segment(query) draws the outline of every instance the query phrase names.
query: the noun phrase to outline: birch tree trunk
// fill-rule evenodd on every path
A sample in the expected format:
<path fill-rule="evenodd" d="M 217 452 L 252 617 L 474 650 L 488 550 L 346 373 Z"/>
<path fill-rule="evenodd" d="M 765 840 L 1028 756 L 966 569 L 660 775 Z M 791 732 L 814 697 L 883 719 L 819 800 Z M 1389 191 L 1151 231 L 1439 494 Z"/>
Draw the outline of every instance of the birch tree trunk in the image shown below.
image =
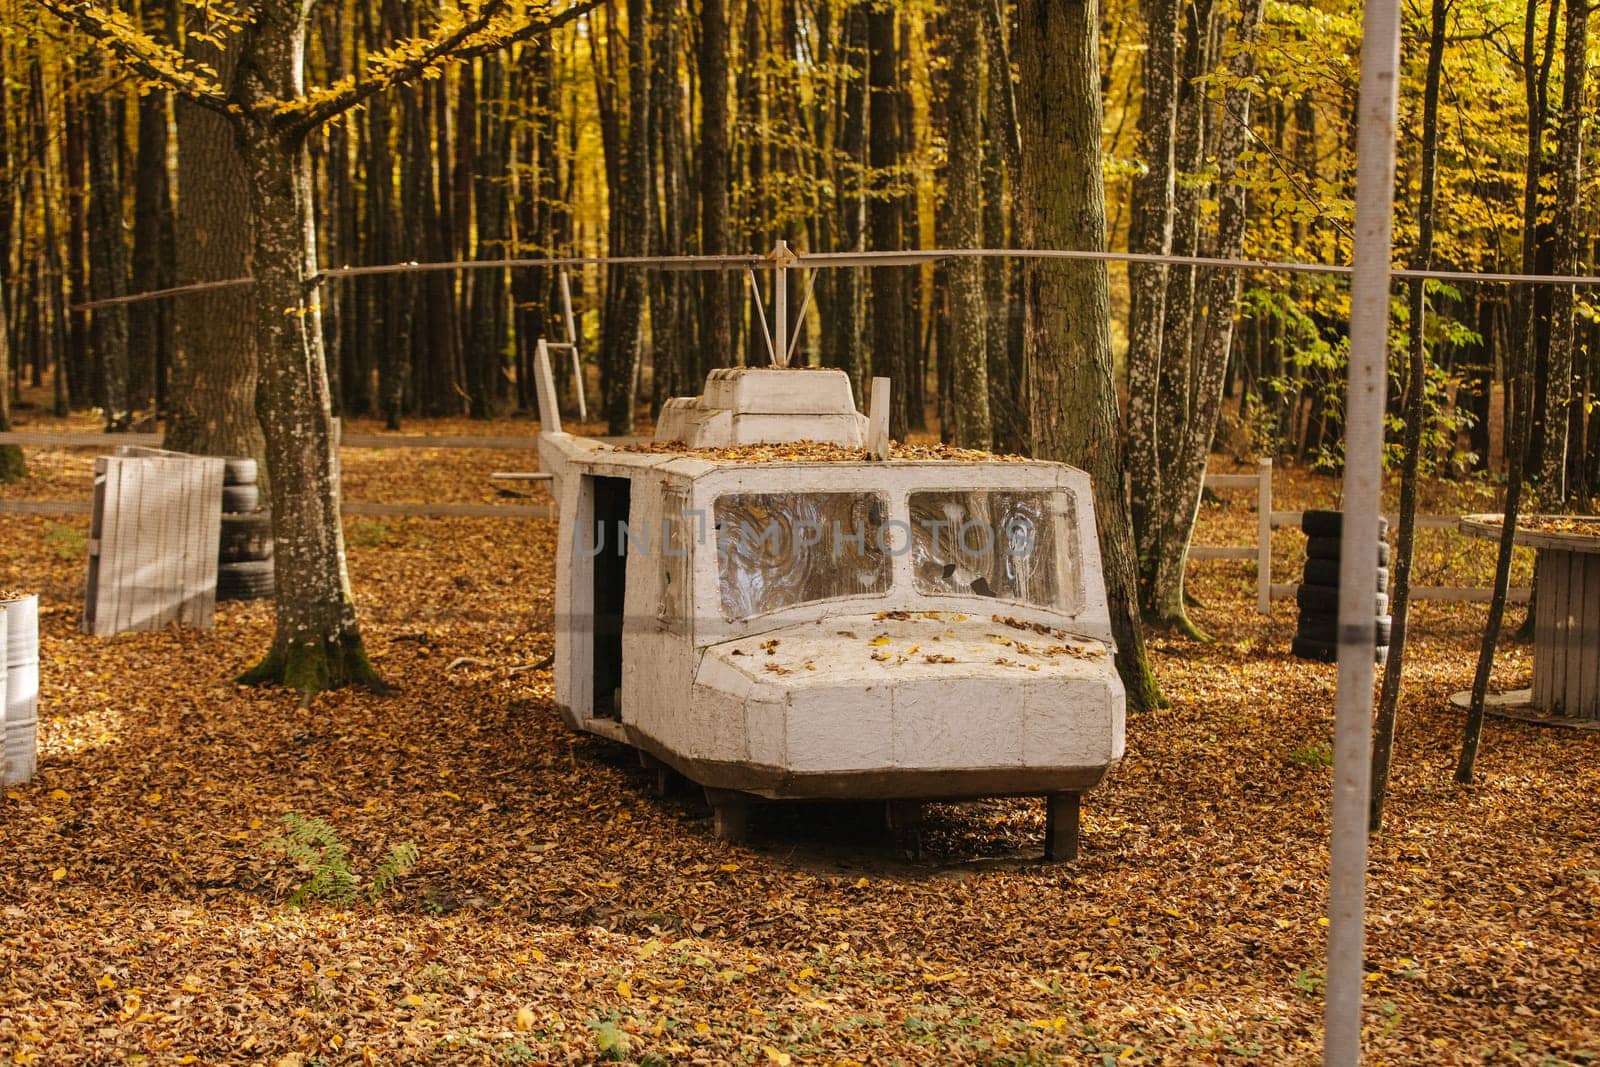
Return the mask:
<path fill-rule="evenodd" d="M 1161 475 L 1160 535 L 1157 541 L 1154 578 L 1145 607 L 1147 617 L 1159 625 L 1175 627 L 1193 637 L 1205 637 L 1187 617 L 1184 602 L 1184 574 L 1188 548 L 1196 522 L 1203 480 L 1218 419 L 1239 294 L 1239 272 L 1227 269 L 1211 269 L 1199 277 L 1199 297 L 1204 316 L 1192 362 L 1189 411 L 1176 451 Z M 1236 178 L 1249 133 L 1252 96 L 1250 85 L 1254 70 L 1254 43 L 1262 15 L 1262 0 L 1242 0 L 1234 52 L 1229 62 L 1230 85 L 1225 91 L 1216 152 L 1219 169 L 1217 187 L 1219 220 L 1216 256 L 1236 260 L 1242 253 L 1247 214 L 1246 192 Z"/>
<path fill-rule="evenodd" d="M 1558 137 L 1553 274 L 1560 275 L 1578 274 L 1581 227 L 1581 198 L 1584 124 L 1589 115 L 1586 104 L 1588 0 L 1571 0 L 1567 3 L 1563 98 Z M 1544 462 L 1541 478 L 1543 504 L 1560 507 L 1567 500 L 1574 357 L 1576 349 L 1575 287 L 1558 285 L 1551 293 L 1551 335 L 1546 405 Z"/>
<path fill-rule="evenodd" d="M 1135 559 L 1117 440 L 1118 419 L 1109 328 L 1109 284 L 1104 264 L 1078 261 L 1030 261 L 1025 277 L 1027 315 L 1026 340 L 1033 450 L 1037 458 L 1063 460 L 1084 468 L 1091 475 L 1119 669 L 1131 708 L 1144 711 L 1164 703 L 1147 658 L 1137 606 Z M 1099 250 L 1105 247 L 1105 218 L 1101 152 L 1101 112 L 1097 38 L 1098 6 L 1095 0 L 1019 0 L 1016 48 L 1022 84 L 1029 89 L 1018 98 L 1022 149 L 1020 211 L 1025 247 Z"/>
<path fill-rule="evenodd" d="M 1140 153 L 1145 169 L 1135 176 L 1131 189 L 1129 251 L 1163 255 L 1172 252 L 1174 200 L 1174 145 L 1176 134 L 1179 41 L 1177 0 L 1142 0 L 1147 46 L 1143 67 L 1143 96 L 1139 116 Z M 1162 365 L 1162 338 L 1167 281 L 1165 264 L 1135 264 L 1129 266 L 1130 305 L 1129 318 L 1127 443 L 1131 517 L 1140 559 L 1151 558 L 1159 526 L 1162 471 L 1157 448 L 1158 390 Z"/>
<path fill-rule="evenodd" d="M 1200 242 L 1201 188 L 1198 179 L 1204 165 L 1208 114 L 1201 78 L 1211 70 L 1214 13 L 1217 5 L 1211 0 L 1198 0 L 1184 9 L 1186 16 L 1183 49 L 1183 74 L 1177 95 L 1177 133 L 1174 149 L 1175 170 L 1174 217 L 1171 251 L 1176 255 L 1198 255 Z M 1156 461 L 1163 471 L 1172 464 L 1190 408 L 1189 379 L 1197 280 L 1194 267 L 1174 265 L 1167 272 L 1156 405 L 1161 415 L 1155 425 Z M 1157 555 L 1154 545 L 1159 536 L 1159 499 L 1150 544 L 1140 559 L 1145 590 L 1153 589 Z"/>

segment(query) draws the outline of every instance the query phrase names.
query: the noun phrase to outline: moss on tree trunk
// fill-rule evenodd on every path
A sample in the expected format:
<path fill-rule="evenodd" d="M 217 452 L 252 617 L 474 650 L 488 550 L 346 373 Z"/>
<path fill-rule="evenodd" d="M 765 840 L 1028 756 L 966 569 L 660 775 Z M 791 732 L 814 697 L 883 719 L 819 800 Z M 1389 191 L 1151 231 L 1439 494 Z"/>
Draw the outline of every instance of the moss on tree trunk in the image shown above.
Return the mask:
<path fill-rule="evenodd" d="M 359 633 L 353 630 L 328 639 L 303 642 L 276 640 L 265 658 L 238 678 L 239 684 L 252 685 L 276 684 L 308 694 L 350 686 L 361 686 L 385 695 L 391 690 L 371 666 Z"/>

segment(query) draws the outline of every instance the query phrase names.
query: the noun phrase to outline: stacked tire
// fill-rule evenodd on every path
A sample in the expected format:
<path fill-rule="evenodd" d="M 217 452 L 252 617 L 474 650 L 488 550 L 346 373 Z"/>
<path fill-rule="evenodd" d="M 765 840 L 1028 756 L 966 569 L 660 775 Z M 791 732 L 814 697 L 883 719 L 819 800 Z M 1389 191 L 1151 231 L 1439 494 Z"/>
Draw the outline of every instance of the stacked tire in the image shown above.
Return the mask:
<path fill-rule="evenodd" d="M 1338 611 L 1342 525 L 1342 512 L 1313 510 L 1304 512 L 1301 529 L 1307 536 L 1307 559 L 1303 582 L 1297 590 L 1299 620 L 1291 651 L 1296 657 L 1328 663 L 1336 663 L 1338 655 Z M 1388 572 L 1390 549 L 1386 539 L 1388 521 L 1380 517 L 1377 551 L 1377 575 L 1374 595 L 1376 663 L 1386 663 L 1392 623 L 1389 613 Z"/>
<path fill-rule="evenodd" d="M 250 600 L 271 597 L 274 591 L 273 541 L 270 512 L 262 510 L 257 478 L 258 474 L 256 461 L 245 458 L 230 458 L 225 461 L 217 590 L 217 600 Z"/>

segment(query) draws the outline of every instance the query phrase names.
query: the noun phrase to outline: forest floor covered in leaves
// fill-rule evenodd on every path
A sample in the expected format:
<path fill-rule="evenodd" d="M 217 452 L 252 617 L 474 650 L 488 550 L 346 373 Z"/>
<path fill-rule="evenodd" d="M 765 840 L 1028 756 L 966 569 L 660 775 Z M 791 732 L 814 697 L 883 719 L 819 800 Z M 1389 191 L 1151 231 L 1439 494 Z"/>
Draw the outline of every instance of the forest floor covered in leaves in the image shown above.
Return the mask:
<path fill-rule="evenodd" d="M 1294 602 L 1255 615 L 1253 564 L 1193 563 L 1196 618 L 1217 644 L 1155 639 L 1154 662 L 1172 708 L 1129 717 L 1127 759 L 1084 803 L 1082 857 L 1071 865 L 1041 863 L 1042 804 L 1025 798 L 932 808 L 920 858 L 899 856 L 861 808 L 785 806 L 759 812 L 748 847 L 714 839 L 707 807 L 688 795 L 660 800 L 630 752 L 565 730 L 552 706 L 550 673 L 527 669 L 552 651 L 553 521 L 349 519 L 350 568 L 374 660 L 397 694 L 331 693 L 314 700 L 230 683 L 268 645 L 271 604 L 222 604 L 213 631 L 81 636 L 86 519 L 0 515 L 0 585 L 42 593 L 40 773 L 0 798 L 0 1060 L 9 1063 L 780 1063 L 1308 1063 L 1320 1054 L 1334 668 L 1289 658 Z M 1369 1063 L 1587 1063 L 1600 1054 L 1600 857 L 1595 852 L 1600 736 L 1490 720 L 1473 787 L 1451 782 L 1463 719 L 1446 698 L 1470 682 L 1485 609 L 1427 603 L 1417 608 L 1387 824 L 1371 850 L 1366 1031 Z M 301 874 L 268 846 L 286 814 L 325 819 L 367 874 L 392 844 L 413 841 L 420 859 L 377 903 L 288 905 Z M 488 471 L 532 465 L 532 453 L 346 451 L 347 496 L 365 500 L 494 501 Z M 1420 580 L 1455 585 L 1486 582 L 1493 546 L 1441 532 L 1424 534 Z M 29 453 L 34 475 L 0 497 L 88 499 L 92 459 L 79 451 Z M 1254 538 L 1254 496 L 1232 492 L 1203 510 L 1201 541 L 1240 544 Z M 1336 481 L 1280 469 L 1276 507 L 1336 506 Z M 1488 489 L 1434 482 L 1429 511 L 1492 511 Z M 1532 650 L 1507 640 L 1497 663 L 1496 688 L 1527 685 Z M 1277 581 L 1294 580 L 1305 541 L 1289 528 L 1276 533 Z M 483 426 L 417 424 L 430 432 L 486 432 Z"/>

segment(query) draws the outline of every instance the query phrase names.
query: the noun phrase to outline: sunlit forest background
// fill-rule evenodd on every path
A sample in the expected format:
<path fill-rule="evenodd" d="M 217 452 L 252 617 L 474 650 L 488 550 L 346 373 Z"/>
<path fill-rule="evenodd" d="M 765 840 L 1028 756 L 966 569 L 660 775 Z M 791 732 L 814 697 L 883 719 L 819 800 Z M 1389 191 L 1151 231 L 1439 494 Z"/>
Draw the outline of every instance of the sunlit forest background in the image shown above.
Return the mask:
<path fill-rule="evenodd" d="M 1024 247 L 1014 206 L 1017 95 L 1038 91 L 1017 79 L 1007 43 L 1017 30 L 1006 1 L 873 3 L 854 0 L 609 0 L 551 37 L 449 67 L 440 76 L 384 94 L 312 134 L 321 265 L 766 252 L 781 238 L 801 252 L 950 247 L 952 215 L 975 206 L 985 248 Z M 79 303 L 249 273 L 243 191 L 228 197 L 226 126 L 117 69 L 34 5 L 0 0 L 0 280 L 16 404 L 104 412 L 110 426 L 147 425 L 167 408 L 174 354 L 186 344 L 215 343 L 244 298 L 234 289 L 79 312 Z M 1572 104 L 1573 16 L 1559 0 L 1450 0 L 1405 6 L 1395 264 L 1411 265 L 1419 231 L 1424 85 L 1430 36 L 1442 36 L 1432 267 L 1443 270 L 1552 273 L 1562 219 L 1569 220 L 1581 273 L 1593 274 L 1600 252 L 1592 107 L 1576 199 L 1563 186 L 1562 114 Z M 1250 28 L 1235 0 L 1168 4 L 1177 17 L 1175 255 L 1230 255 L 1218 232 L 1220 173 L 1246 192 L 1243 257 L 1347 264 L 1351 248 L 1359 7 L 1346 0 L 1267 0 Z M 320 297 L 338 409 L 388 418 L 533 412 L 531 353 L 538 338 L 565 339 L 558 271 L 529 266 L 353 278 L 324 285 Z M 1238 452 L 1337 463 L 1348 282 L 1335 276 L 1250 269 L 1243 277 L 1225 375 L 1220 443 Z M 693 391 L 707 367 L 769 359 L 744 276 L 589 266 L 569 278 L 593 396 L 630 373 L 638 388 L 626 417 L 647 418 L 667 396 Z M 865 375 L 893 368 L 909 390 L 908 427 L 936 431 L 950 426 L 952 335 L 945 265 L 822 271 L 798 331 L 805 360 Z M 1514 288 L 1498 283 L 1430 284 L 1428 462 L 1457 475 L 1486 465 L 1516 324 Z M 1108 242 L 1115 251 L 1136 245 L 1150 21 L 1161 1 L 1108 0 L 1099 16 Z M 427 27 L 429 5 L 328 0 L 315 8 L 307 80 L 331 83 Z M 1020 268 L 997 258 L 984 265 L 985 328 L 996 446 L 1026 448 Z M 1594 422 L 1600 330 L 1594 291 L 1578 289 L 1571 425 L 1574 474 L 1581 480 L 1600 461 L 1600 422 Z M 225 42 L 205 33 L 205 4 L 126 0 L 127 19 L 209 63 L 227 63 Z M 1552 289 L 1537 295 L 1533 454 L 1543 437 Z M 1212 316 L 1188 269 L 1169 272 L 1168 322 Z M 1125 267 L 1112 266 L 1114 334 L 1122 362 L 1130 333 Z M 951 167 L 981 167 L 977 205 L 953 204 Z M 952 99 L 977 97 L 978 136 L 952 135 Z M 706 325 L 711 296 L 732 308 L 726 331 Z M 1578 37 L 1580 66 L 1593 71 L 1600 48 Z M 1531 172 L 1540 192 L 1530 214 L 1522 192 Z M 1408 315 L 1397 286 L 1397 354 Z M 645 287 L 630 313 L 630 277 Z M 729 89 L 707 100 L 706 81 Z"/>

